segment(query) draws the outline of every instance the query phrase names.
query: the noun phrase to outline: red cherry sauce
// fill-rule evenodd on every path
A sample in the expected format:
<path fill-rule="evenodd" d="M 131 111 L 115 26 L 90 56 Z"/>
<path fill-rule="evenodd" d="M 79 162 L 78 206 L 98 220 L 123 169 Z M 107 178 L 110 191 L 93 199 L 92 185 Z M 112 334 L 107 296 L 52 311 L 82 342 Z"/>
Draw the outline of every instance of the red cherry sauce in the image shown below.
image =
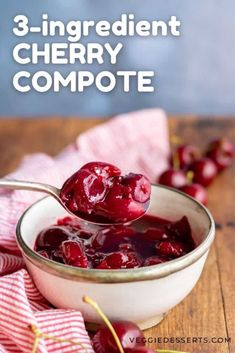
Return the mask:
<path fill-rule="evenodd" d="M 194 249 L 195 245 L 192 237 L 190 225 L 186 216 L 175 222 L 147 215 L 135 222 L 130 225 L 124 225 L 108 226 L 104 227 L 91 225 L 80 221 L 77 218 L 67 217 L 58 220 L 56 224 L 42 230 L 38 235 L 35 244 L 35 250 L 44 257 L 65 264 L 82 268 L 109 269 L 119 269 L 136 268 L 145 266 L 149 266 L 161 263 L 183 256 Z"/>

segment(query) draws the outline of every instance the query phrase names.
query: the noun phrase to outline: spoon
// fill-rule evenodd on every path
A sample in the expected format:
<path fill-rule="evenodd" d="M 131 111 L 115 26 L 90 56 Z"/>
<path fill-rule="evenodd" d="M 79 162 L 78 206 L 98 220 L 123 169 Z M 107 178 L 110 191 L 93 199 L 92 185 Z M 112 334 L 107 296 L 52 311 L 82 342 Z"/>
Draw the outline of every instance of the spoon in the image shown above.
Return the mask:
<path fill-rule="evenodd" d="M 0 188 L 28 190 L 33 191 L 46 193 L 55 198 L 63 207 L 67 212 L 77 217 L 82 220 L 96 225 L 103 226 L 112 224 L 119 225 L 125 224 L 125 222 L 118 222 L 112 221 L 100 216 L 95 217 L 91 215 L 83 213 L 76 214 L 70 211 L 66 206 L 62 200 L 60 196 L 60 189 L 48 184 L 40 183 L 39 182 L 23 181 L 11 179 L 0 179 Z M 135 221 L 143 216 L 144 214 L 140 216 L 135 218 L 131 222 Z M 148 204 L 144 213 L 148 210 L 149 202 Z"/>

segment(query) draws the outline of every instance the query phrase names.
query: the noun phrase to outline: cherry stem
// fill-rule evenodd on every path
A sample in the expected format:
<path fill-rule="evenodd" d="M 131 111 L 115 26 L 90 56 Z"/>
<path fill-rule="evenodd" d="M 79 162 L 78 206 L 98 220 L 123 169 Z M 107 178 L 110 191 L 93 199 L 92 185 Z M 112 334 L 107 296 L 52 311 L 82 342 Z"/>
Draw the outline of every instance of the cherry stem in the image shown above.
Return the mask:
<path fill-rule="evenodd" d="M 120 341 L 110 321 L 100 308 L 98 305 L 94 300 L 87 296 L 84 296 L 83 299 L 84 302 L 90 305 L 95 309 L 98 314 L 102 319 L 109 329 L 113 337 L 120 352 L 120 353 L 124 353 L 124 351 Z"/>
<path fill-rule="evenodd" d="M 189 170 L 186 175 L 187 179 L 190 184 L 193 182 L 194 172 Z"/>
<path fill-rule="evenodd" d="M 173 168 L 176 170 L 178 170 L 180 166 L 178 153 L 177 151 L 174 153 L 172 153 L 172 160 Z M 172 135 L 170 138 L 170 142 L 172 146 L 178 145 L 182 143 L 182 139 L 176 135 Z M 173 148 L 172 149 L 173 151 Z"/>
<path fill-rule="evenodd" d="M 174 136 L 173 134 L 170 138 L 170 141 L 173 145 L 177 145 L 182 143 L 182 139 L 178 136 L 174 134 Z"/>
<path fill-rule="evenodd" d="M 38 349 L 38 348 L 41 338 L 48 339 L 57 342 L 65 343 L 69 343 L 72 345 L 80 346 L 85 352 L 86 353 L 88 353 L 88 349 L 81 343 L 70 339 L 65 339 L 60 337 L 56 337 L 51 335 L 45 334 L 34 324 L 30 324 L 32 325 L 29 325 L 30 330 L 35 334 L 35 339 L 33 345 L 33 347 L 31 353 L 36 353 Z"/>
<path fill-rule="evenodd" d="M 175 170 L 179 170 L 180 165 L 179 160 L 178 152 L 176 151 L 177 152 L 173 153 L 172 159 L 173 167 Z"/>

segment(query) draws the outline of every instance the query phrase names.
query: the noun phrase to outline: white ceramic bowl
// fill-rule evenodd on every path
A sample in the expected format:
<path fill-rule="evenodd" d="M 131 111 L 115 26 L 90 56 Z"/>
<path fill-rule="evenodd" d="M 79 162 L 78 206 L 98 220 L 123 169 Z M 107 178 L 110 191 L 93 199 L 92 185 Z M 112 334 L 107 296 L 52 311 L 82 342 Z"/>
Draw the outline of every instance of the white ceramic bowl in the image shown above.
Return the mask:
<path fill-rule="evenodd" d="M 81 269 L 60 264 L 42 257 L 32 250 L 37 235 L 42 228 L 53 224 L 57 218 L 65 216 L 65 211 L 58 202 L 51 197 L 47 197 L 37 202 L 27 209 L 18 222 L 17 231 L 17 240 L 28 269 L 32 276 L 37 287 L 44 297 L 56 307 L 79 309 L 83 314 L 86 322 L 95 324 L 101 322 L 94 310 L 82 301 L 83 295 L 88 295 L 96 301 L 111 320 L 130 320 L 135 322 L 142 328 L 150 327 L 160 322 L 166 313 L 185 298 L 194 287 L 200 276 L 215 234 L 215 226 L 212 216 L 206 208 L 190 197 L 176 190 L 161 186 L 153 186 L 149 214 L 155 215 L 174 221 L 185 215 L 188 217 L 192 230 L 194 239 L 197 246 L 193 251 L 180 258 L 164 263 L 144 268 L 121 270 L 107 270 Z"/>

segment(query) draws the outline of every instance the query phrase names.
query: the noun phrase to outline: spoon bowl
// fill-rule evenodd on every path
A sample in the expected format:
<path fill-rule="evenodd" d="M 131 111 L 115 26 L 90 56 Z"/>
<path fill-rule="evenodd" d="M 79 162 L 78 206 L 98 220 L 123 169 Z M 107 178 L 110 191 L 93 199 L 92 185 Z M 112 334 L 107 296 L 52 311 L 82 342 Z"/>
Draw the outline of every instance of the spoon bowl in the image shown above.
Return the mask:
<path fill-rule="evenodd" d="M 72 213 L 71 211 L 67 211 L 70 213 L 78 217 L 78 218 L 93 224 L 96 225 L 108 226 L 109 225 L 119 225 L 128 224 L 138 220 L 138 219 L 142 218 L 147 211 L 148 211 L 150 203 L 150 201 L 148 201 L 145 205 L 144 209 L 144 213 L 136 217 L 131 220 L 128 220 L 124 222 L 117 221 L 111 220 L 106 217 L 99 215 L 88 214 L 80 212 Z M 64 207 L 66 208 L 65 204 Z"/>

